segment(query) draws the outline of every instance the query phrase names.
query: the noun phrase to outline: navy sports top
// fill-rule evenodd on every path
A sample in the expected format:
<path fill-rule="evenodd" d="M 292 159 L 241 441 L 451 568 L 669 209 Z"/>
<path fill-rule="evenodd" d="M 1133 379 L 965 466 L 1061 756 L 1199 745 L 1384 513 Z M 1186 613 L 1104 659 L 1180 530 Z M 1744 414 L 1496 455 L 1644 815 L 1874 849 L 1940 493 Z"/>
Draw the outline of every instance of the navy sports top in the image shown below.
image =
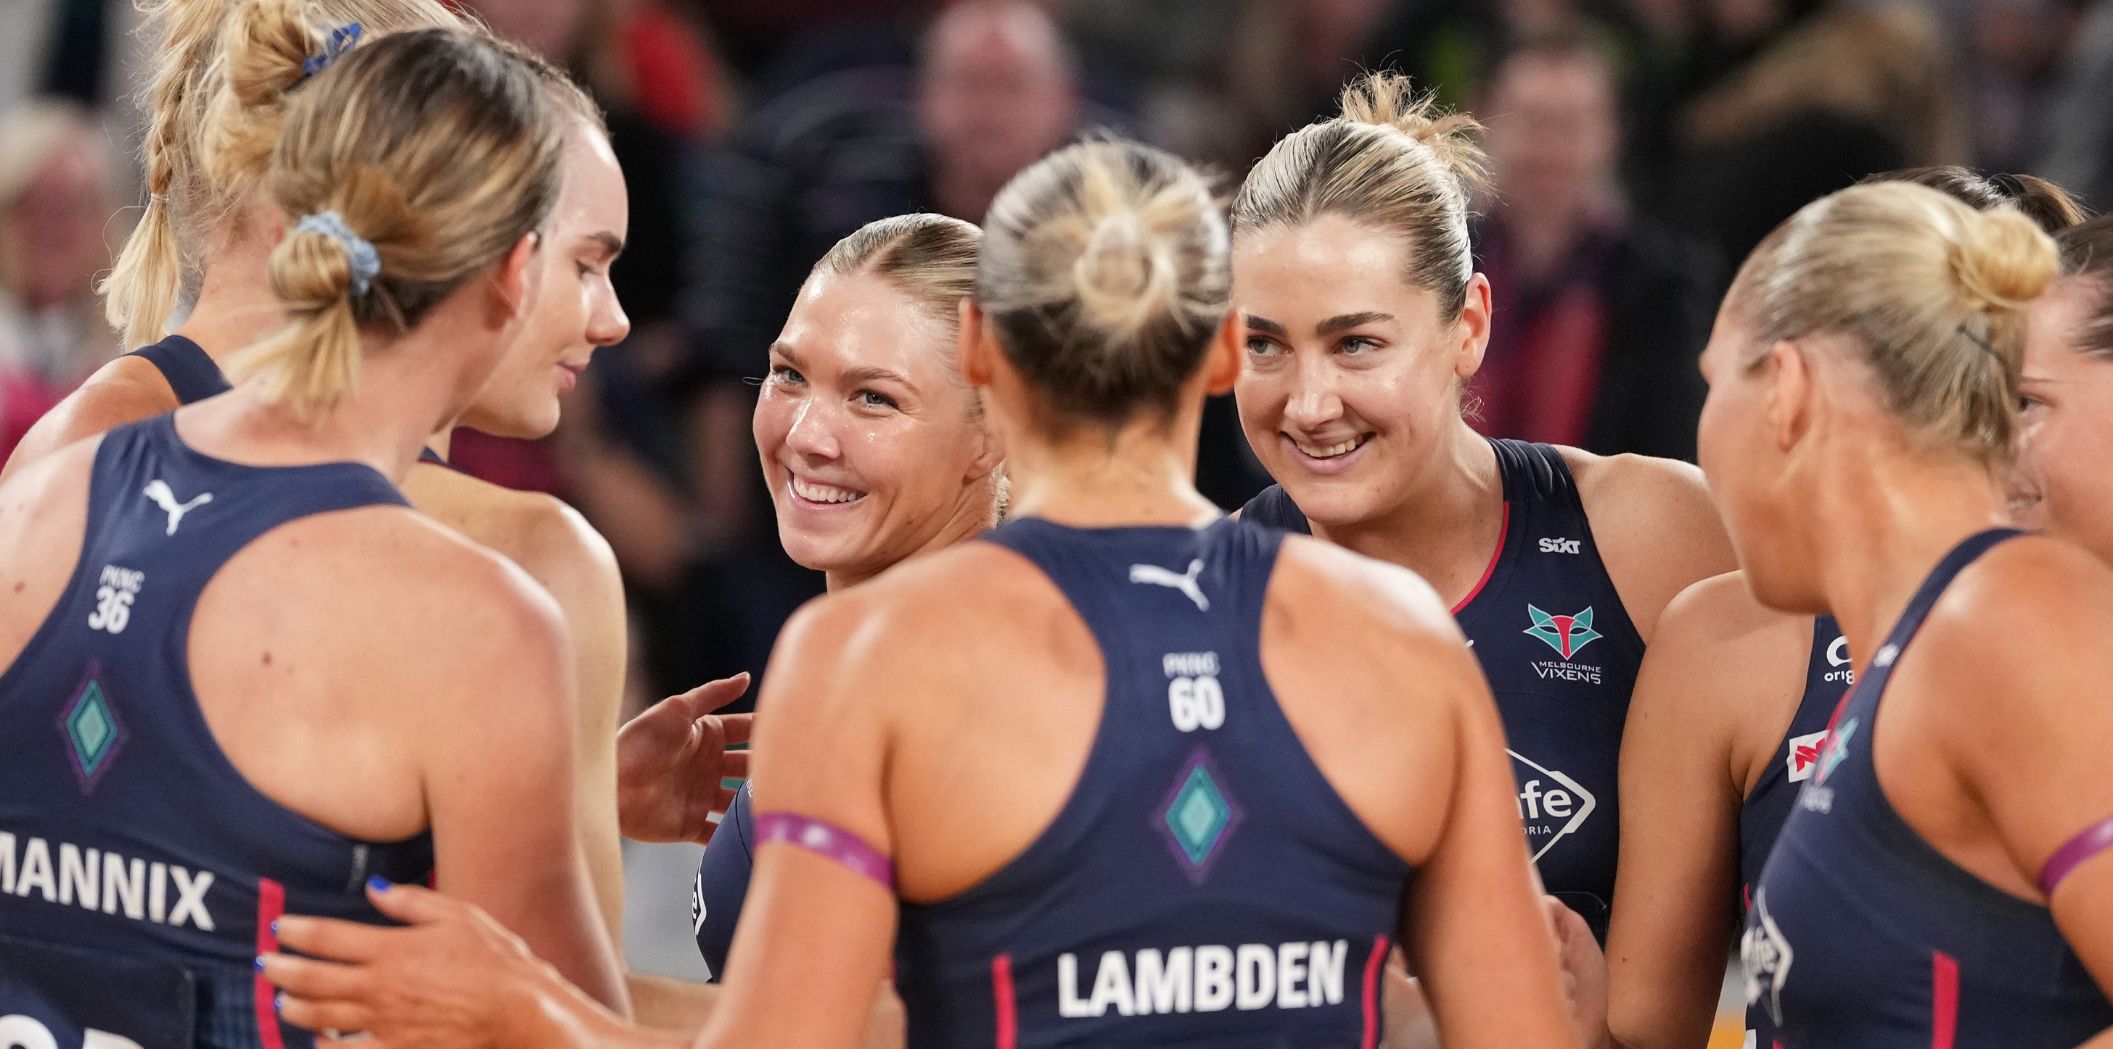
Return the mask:
<path fill-rule="evenodd" d="M 230 390 L 232 386 L 219 366 L 195 342 L 182 336 L 170 335 L 160 342 L 143 347 L 128 355 L 144 358 L 159 370 L 182 405 L 188 405 Z M 453 465 L 428 448 L 421 448 L 420 461 L 455 469 Z"/>
<path fill-rule="evenodd" d="M 1804 691 L 1783 742 L 1742 805 L 1739 816 L 1739 867 L 1741 890 L 1741 913 L 1751 905 L 1752 892 L 1792 806 L 1798 784 L 1810 779 L 1817 765 L 1821 741 L 1841 699 L 1855 679 L 1846 640 L 1832 616 L 1815 616 Z M 1778 1034 L 1769 1012 L 1757 1002 L 1747 1008 L 1746 1028 L 1756 1035 L 1755 1046 L 1770 1047 Z"/>
<path fill-rule="evenodd" d="M 943 902 L 900 905 L 896 982 L 907 1012 L 908 1044 L 925 1048 L 1203 1045 L 1242 1048 L 1375 1045 L 1380 1032 L 1378 980 L 1414 869 L 1373 836 L 1309 759 L 1264 676 L 1258 650 L 1264 597 L 1282 538 L 1270 530 L 1226 519 L 1204 528 L 1143 527 L 1082 530 L 1029 518 L 1006 524 L 983 538 L 1021 554 L 1047 574 L 1088 626 L 1107 665 L 1105 704 L 1088 759 L 1064 808 L 1028 848 L 985 881 Z"/>
<path fill-rule="evenodd" d="M 694 937 L 714 983 L 724 971 L 726 960 L 752 875 L 754 846 L 751 780 L 743 783 L 704 853 L 692 888 L 691 911 Z"/>
<path fill-rule="evenodd" d="M 1520 815 L 1545 888 L 1579 913 L 1604 943 L 1614 886 L 1618 845 L 1617 770 L 1626 713 L 1644 647 L 1599 556 L 1572 476 L 1557 447 L 1507 439 L 1490 440 L 1502 477 L 1505 506 L 1503 537 L 1481 585 L 1453 610 L 1494 692 L 1511 752 Z M 1243 520 L 1308 533 L 1307 521 L 1280 486 L 1272 486 L 1244 507 Z"/>
<path fill-rule="evenodd" d="M 2070 1049 L 2113 1025 L 2113 1010 L 2044 908 L 2001 891 L 1949 861 L 1902 820 L 1887 800 L 1870 755 L 1876 720 L 1892 669 L 1953 577 L 1992 546 L 2021 533 L 1999 528 L 1970 537 L 1941 560 L 1917 591 L 1834 719 L 1811 779 L 1805 784 L 1756 888 L 1741 944 L 1750 1003 L 1762 1006 L 1777 1026 L 1780 1046 L 1840 1049 L 1925 1049 L 1934 1046 Z"/>
<path fill-rule="evenodd" d="M 182 405 L 188 405 L 230 390 L 232 386 L 218 365 L 191 339 L 171 334 L 161 341 L 141 348 L 130 354 L 145 359 L 159 370 Z"/>
<path fill-rule="evenodd" d="M 262 469 L 209 458 L 182 444 L 167 414 L 109 431 L 96 452 L 79 564 L 55 608 L 0 679 L 0 739 L 8 740 L 0 771 L 0 1015 L 22 1015 L 51 1034 L 58 1049 L 79 1049 L 89 1029 L 117 1034 L 147 1049 L 278 1049 L 311 1045 L 309 1035 L 278 1022 L 252 958 L 276 945 L 269 924 L 283 911 L 382 923 L 361 892 L 368 875 L 423 882 L 433 865 L 428 835 L 390 844 L 355 841 L 302 818 L 258 792 L 225 757 L 199 709 L 186 656 L 191 616 L 201 591 L 224 563 L 259 535 L 297 517 L 374 504 L 403 504 L 400 494 L 375 470 L 349 463 Z"/>

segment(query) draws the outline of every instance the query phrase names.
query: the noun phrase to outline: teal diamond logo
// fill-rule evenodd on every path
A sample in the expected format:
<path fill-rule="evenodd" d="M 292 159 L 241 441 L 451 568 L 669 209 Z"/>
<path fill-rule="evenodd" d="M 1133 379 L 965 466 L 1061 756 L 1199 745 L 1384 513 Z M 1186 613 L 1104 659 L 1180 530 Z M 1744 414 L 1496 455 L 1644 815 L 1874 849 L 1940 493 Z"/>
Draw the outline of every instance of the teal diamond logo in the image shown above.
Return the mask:
<path fill-rule="evenodd" d="M 1213 773 L 1206 748 L 1199 747 L 1185 765 L 1155 822 L 1168 837 L 1170 846 L 1193 882 L 1201 884 L 1241 815 L 1239 807 L 1223 789 Z"/>
<path fill-rule="evenodd" d="M 124 730 L 99 680 L 99 666 L 91 664 L 77 693 L 61 714 L 59 726 L 68 741 L 75 768 L 84 791 L 91 791 L 109 765 L 124 736 Z"/>

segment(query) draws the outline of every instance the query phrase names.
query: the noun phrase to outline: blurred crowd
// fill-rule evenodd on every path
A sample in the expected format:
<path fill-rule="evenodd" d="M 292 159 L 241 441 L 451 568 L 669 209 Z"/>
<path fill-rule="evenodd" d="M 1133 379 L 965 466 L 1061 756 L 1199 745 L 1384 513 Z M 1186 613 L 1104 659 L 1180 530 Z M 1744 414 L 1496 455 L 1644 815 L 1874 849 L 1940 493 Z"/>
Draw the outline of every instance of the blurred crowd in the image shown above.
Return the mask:
<path fill-rule="evenodd" d="M 1473 231 L 1479 263 L 1494 283 L 1495 331 L 1471 391 L 1484 432 L 1617 451 L 1690 458 L 1703 387 L 1694 365 L 1733 265 L 1798 205 L 1878 171 L 1942 163 L 2048 176 L 2096 205 L 2113 195 L 2113 0 L 528 0 L 465 0 L 489 24 L 572 69 L 605 108 L 632 194 L 631 241 L 613 276 L 635 326 L 628 342 L 599 354 L 554 437 L 531 443 L 457 434 L 457 464 L 504 485 L 548 491 L 575 504 L 613 543 L 632 595 L 639 695 L 660 695 L 763 665 L 782 619 L 823 584 L 782 554 L 749 431 L 756 379 L 804 274 L 836 240 L 874 218 L 921 210 L 979 220 L 1000 185 L 1046 150 L 1099 130 L 1146 140 L 1213 166 L 1232 184 L 1281 134 L 1332 112 L 1336 90 L 1360 69 L 1395 68 L 1484 122 L 1492 178 Z M 38 415 L 117 351 L 94 291 L 138 203 L 135 14 L 124 0 L 17 0 L 0 6 L 0 458 Z M 1198 483 L 1212 499 L 1233 508 L 1267 483 L 1226 403 L 1207 415 Z"/>

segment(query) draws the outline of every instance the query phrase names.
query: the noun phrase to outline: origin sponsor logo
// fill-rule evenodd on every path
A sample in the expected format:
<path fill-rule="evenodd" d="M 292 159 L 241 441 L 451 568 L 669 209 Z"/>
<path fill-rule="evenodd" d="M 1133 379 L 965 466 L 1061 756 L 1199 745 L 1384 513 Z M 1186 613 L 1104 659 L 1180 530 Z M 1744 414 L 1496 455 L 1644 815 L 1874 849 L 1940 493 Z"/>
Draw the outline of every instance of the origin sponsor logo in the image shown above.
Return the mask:
<path fill-rule="evenodd" d="M 155 923 L 173 926 L 191 925 L 204 932 L 215 931 L 215 923 L 206 905 L 206 894 L 216 878 L 211 871 L 193 872 L 178 865 L 132 859 L 67 842 L 57 842 L 56 864 L 51 846 L 44 838 L 30 837 L 22 845 L 18 863 L 17 838 L 13 833 L 0 832 L 0 892 L 26 898 L 35 892 L 45 901 Z"/>
<path fill-rule="evenodd" d="M 1275 1008 L 1290 1009 L 1339 1004 L 1343 999 L 1347 940 L 1264 944 L 1181 946 L 1163 952 L 1153 947 L 1130 954 L 1120 951 L 1102 952 L 1089 994 L 1079 994 L 1078 955 L 1066 952 L 1058 957 L 1059 1015 L 1065 1018 L 1103 1017 L 1111 1010 L 1122 1016 Z"/>
<path fill-rule="evenodd" d="M 1541 765 L 1514 751 L 1506 751 L 1514 761 L 1515 782 L 1520 788 L 1516 800 L 1519 813 L 1535 861 L 1544 856 L 1555 843 L 1580 828 L 1596 808 L 1595 797 L 1568 775 Z"/>
<path fill-rule="evenodd" d="M 1855 675 L 1847 649 L 1847 637 L 1837 637 L 1828 647 L 1826 657 L 1832 669 L 1823 673 L 1823 681 L 1851 685 L 1855 684 Z"/>

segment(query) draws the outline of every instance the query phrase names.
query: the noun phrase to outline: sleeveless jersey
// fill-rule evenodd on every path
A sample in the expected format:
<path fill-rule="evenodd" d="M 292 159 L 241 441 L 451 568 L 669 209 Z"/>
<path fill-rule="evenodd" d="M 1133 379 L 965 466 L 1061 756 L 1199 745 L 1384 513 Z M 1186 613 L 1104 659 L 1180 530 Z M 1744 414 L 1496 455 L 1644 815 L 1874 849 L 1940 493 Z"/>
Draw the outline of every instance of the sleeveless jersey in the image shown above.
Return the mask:
<path fill-rule="evenodd" d="M 249 467 L 200 455 L 179 441 L 169 414 L 109 431 L 96 452 L 80 563 L 52 612 L 0 680 L 0 885 L 0 1018 L 0 1040 L 45 1049 L 124 1049 L 93 1032 L 126 1038 L 143 1049 L 281 1049 L 311 1045 L 309 1034 L 279 1022 L 253 957 L 276 947 L 270 924 L 282 911 L 383 923 L 361 892 L 368 875 L 420 883 L 433 867 L 430 837 L 381 844 L 351 840 L 285 809 L 250 785 L 219 749 L 192 689 L 186 642 L 201 590 L 227 560 L 266 530 L 307 515 L 374 504 L 403 504 L 395 488 L 367 466 L 345 463 L 283 468 Z"/>
<path fill-rule="evenodd" d="M 1752 892 L 1785 821 L 1789 818 L 1798 783 L 1809 781 L 1817 765 L 1821 743 L 1830 720 L 1855 678 L 1845 639 L 1832 616 L 1815 616 L 1805 689 L 1783 743 L 1743 803 L 1739 815 L 1739 869 L 1741 881 L 1741 912 L 1751 906 Z M 1778 1034 L 1768 1011 L 1757 1003 L 1747 1008 L 1746 1029 L 1754 1034 L 1756 1047 L 1770 1047 Z"/>
<path fill-rule="evenodd" d="M 2018 533 L 2001 528 L 1974 535 L 1945 556 L 1920 587 L 1834 718 L 1810 780 L 1803 787 L 1755 890 L 1741 943 L 1750 1005 L 1760 1005 L 1777 1027 L 1779 1046 L 1865 1049 L 2002 1046 L 2006 1049 L 2070 1049 L 2113 1025 L 2112 1008 L 2044 909 L 1997 889 L 1948 860 L 1903 821 L 1884 795 L 1870 754 L 1876 720 L 1892 669 L 1951 580 L 1986 550 Z"/>
<path fill-rule="evenodd" d="M 144 358 L 159 370 L 182 405 L 188 405 L 230 390 L 232 386 L 218 365 L 195 342 L 182 336 L 170 335 L 161 341 L 141 348 L 129 355 Z"/>
<path fill-rule="evenodd" d="M 143 347 L 128 355 L 144 358 L 159 370 L 183 406 L 232 390 L 232 386 L 219 366 L 195 342 L 182 336 L 170 335 L 160 342 Z M 420 461 L 455 469 L 453 465 L 428 448 L 421 448 Z"/>
<path fill-rule="evenodd" d="M 706 849 L 693 884 L 690 909 L 694 936 L 713 982 L 720 981 L 752 875 L 754 850 L 752 780 L 743 783 Z"/>
<path fill-rule="evenodd" d="M 1504 535 L 1479 587 L 1453 610 L 1484 670 L 1501 714 L 1516 780 L 1518 811 L 1545 888 L 1584 917 L 1604 944 L 1614 887 L 1619 830 L 1616 779 L 1626 712 L 1645 647 L 1602 564 L 1569 468 L 1555 446 L 1493 438 L 1505 499 Z M 1309 524 L 1280 486 L 1272 486 L 1244 507 L 1243 520 L 1309 534 Z"/>
<path fill-rule="evenodd" d="M 1086 765 L 1062 811 L 1027 849 L 981 884 L 943 902 L 900 905 L 896 981 L 907 1012 L 909 1045 L 931 1048 L 1208 1045 L 1244 1049 L 1287 1046 L 1374 1046 L 1380 1033 L 1379 978 L 1414 870 L 1367 830 L 1308 757 L 1264 676 L 1258 649 L 1264 596 L 1282 538 L 1273 531 L 1226 519 L 1205 528 L 1145 527 L 1081 530 L 1031 518 L 1007 524 L 984 538 L 1025 556 L 1052 580 L 1089 628 L 1106 662 L 1106 702 Z"/>

